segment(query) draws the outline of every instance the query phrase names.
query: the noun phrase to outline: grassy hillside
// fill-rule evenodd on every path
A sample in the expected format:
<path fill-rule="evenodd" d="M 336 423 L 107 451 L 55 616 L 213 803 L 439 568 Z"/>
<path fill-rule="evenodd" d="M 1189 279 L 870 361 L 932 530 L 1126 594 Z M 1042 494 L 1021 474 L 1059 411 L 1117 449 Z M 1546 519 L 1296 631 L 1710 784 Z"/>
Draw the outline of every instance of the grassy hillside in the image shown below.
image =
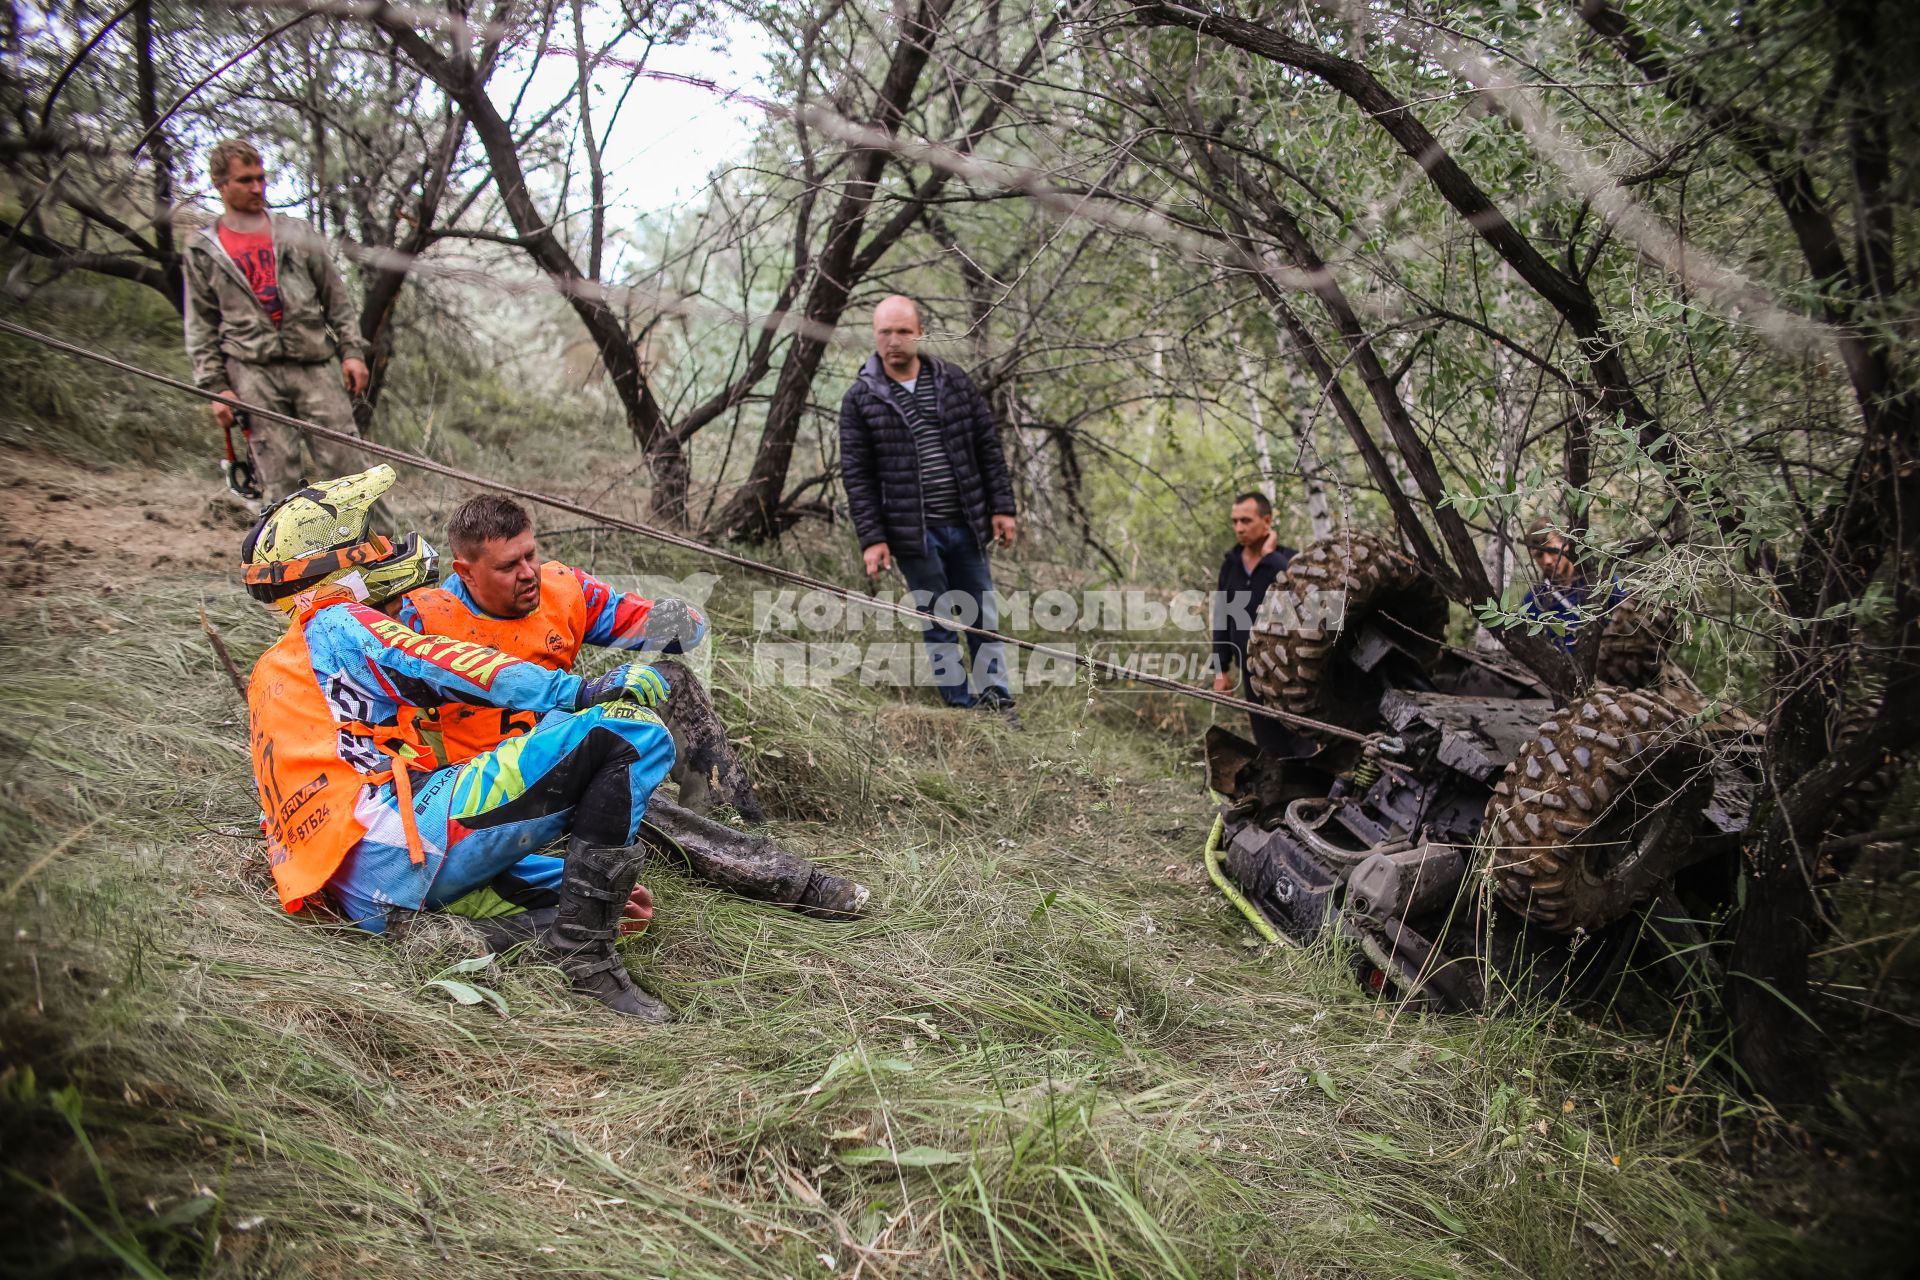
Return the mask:
<path fill-rule="evenodd" d="M 10 940 L 0 982 L 0 1148 L 15 1182 L 0 1209 L 8 1267 L 29 1274 L 300 1276 L 1449 1276 L 1874 1274 L 1905 1260 L 1894 1226 L 1908 1210 L 1897 1073 L 1870 1112 L 1817 1138 L 1738 1104 L 1684 1008 L 1423 1019 L 1365 996 L 1333 950 L 1264 947 L 1209 888 L 1198 859 L 1209 816 L 1190 733 L 1123 696 L 1061 690 L 1027 699 L 1025 732 L 882 689 L 771 689 L 751 679 L 752 583 L 733 573 L 714 594 L 714 686 L 785 842 L 875 887 L 875 910 L 860 924 L 820 925 L 652 869 L 660 918 L 629 950 L 637 972 L 680 1013 L 673 1027 L 637 1031 L 570 997 L 556 971 L 526 963 L 467 964 L 473 938 L 447 920 L 391 945 L 274 906 L 254 817 L 240 700 L 212 654 L 201 611 L 245 667 L 279 626 L 217 569 L 129 554 L 12 595 L 0 624 L 0 919 Z M 159 412 L 153 394 L 8 345 L 0 355 L 42 390 L 16 414 L 38 456 L 117 436 Z M 584 433 L 543 475 L 543 450 L 457 433 L 439 446 L 522 477 L 578 486 L 632 464 L 631 453 Z M 159 433 L 78 495 L 189 494 L 217 483 L 193 443 Z M 547 548 L 605 571 L 683 574 L 707 567 L 604 536 L 558 535 Z M 415 484 L 400 509 L 435 525 L 453 493 Z M 499 997 L 453 1004 L 449 977 Z M 164 347 L 164 317 L 150 318 L 136 349 Z"/>

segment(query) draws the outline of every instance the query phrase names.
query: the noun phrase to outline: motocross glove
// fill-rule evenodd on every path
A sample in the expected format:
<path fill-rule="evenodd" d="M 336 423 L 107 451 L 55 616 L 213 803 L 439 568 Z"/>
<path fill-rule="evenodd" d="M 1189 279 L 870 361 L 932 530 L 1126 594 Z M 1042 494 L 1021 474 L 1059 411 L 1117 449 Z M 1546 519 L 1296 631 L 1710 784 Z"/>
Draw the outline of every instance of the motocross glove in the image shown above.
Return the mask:
<path fill-rule="evenodd" d="M 601 675 L 583 681 L 576 696 L 575 710 L 580 710 L 624 697 L 646 707 L 656 706 L 666 701 L 670 691 L 666 678 L 653 667 L 641 664 L 623 664 Z"/>
<path fill-rule="evenodd" d="M 661 598 L 652 603 L 643 626 L 644 648 L 649 651 L 671 653 L 684 653 L 697 646 L 705 634 L 706 624 L 700 612 L 685 601 L 675 598 Z"/>

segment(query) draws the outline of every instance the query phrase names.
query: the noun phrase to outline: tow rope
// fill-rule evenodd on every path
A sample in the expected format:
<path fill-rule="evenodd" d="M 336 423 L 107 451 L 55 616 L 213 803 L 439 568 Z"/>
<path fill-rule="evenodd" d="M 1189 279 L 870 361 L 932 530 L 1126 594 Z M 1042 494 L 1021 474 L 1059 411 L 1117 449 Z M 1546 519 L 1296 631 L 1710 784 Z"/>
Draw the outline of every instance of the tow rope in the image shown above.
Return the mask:
<path fill-rule="evenodd" d="M 567 513 L 726 563 L 763 577 L 831 595 L 864 608 L 882 607 L 904 618 L 927 622 L 1060 660 L 1094 673 L 1142 684 L 1352 742 L 1367 743 L 1372 735 L 1203 687 L 1192 686 L 1154 673 L 1129 670 L 1109 661 L 943 618 L 903 603 L 866 596 L 831 582 L 754 560 L 686 536 L 601 511 L 570 500 L 484 477 L 398 448 L 313 423 L 260 406 L 250 405 L 1 318 L 0 330 L 57 351 L 125 372 L 204 400 L 230 402 L 237 412 L 290 425 L 320 438 L 355 447 L 366 454 Z"/>

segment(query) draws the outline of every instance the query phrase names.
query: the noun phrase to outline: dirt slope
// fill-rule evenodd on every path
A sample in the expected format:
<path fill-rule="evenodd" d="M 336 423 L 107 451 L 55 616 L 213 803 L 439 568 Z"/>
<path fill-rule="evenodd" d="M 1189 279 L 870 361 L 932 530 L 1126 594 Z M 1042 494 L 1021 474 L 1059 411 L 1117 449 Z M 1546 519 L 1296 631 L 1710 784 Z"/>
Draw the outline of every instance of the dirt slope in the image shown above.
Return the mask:
<path fill-rule="evenodd" d="M 132 571 L 219 571 L 237 563 L 239 543 L 254 516 L 222 486 L 210 452 L 205 475 L 118 467 L 84 468 L 58 458 L 0 447 L 0 542 L 6 553 L 0 560 L 0 585 L 11 592 L 37 593 L 112 582 Z"/>

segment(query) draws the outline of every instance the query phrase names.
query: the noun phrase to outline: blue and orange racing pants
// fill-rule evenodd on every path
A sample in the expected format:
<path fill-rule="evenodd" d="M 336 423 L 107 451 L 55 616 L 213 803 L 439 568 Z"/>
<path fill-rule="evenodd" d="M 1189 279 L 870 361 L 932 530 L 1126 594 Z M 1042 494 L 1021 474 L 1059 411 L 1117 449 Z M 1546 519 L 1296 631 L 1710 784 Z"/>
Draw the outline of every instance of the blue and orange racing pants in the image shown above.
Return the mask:
<path fill-rule="evenodd" d="M 562 859 L 536 852 L 570 834 L 595 845 L 625 846 L 634 843 L 648 801 L 675 761 L 672 737 L 654 713 L 622 699 L 578 713 L 551 713 L 533 730 L 461 764 L 414 775 L 412 806 L 425 855 L 424 864 L 412 863 L 393 781 L 363 790 L 355 810 L 367 831 L 326 885 L 329 894 L 348 920 L 371 932 L 385 932 L 391 910 L 441 910 L 471 895 L 500 898 L 513 909 L 551 905 L 560 882 Z"/>

